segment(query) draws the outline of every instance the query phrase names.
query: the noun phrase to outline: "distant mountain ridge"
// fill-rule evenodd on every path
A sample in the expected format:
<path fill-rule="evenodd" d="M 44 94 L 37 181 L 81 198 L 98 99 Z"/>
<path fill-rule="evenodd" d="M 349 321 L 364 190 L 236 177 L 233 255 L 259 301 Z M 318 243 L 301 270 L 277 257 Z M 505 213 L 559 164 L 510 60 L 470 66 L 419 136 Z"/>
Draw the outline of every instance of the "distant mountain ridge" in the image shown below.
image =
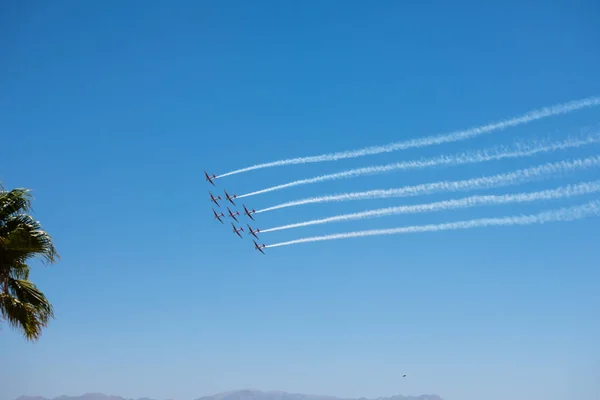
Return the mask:
<path fill-rule="evenodd" d="M 332 396 L 291 393 L 280 391 L 265 391 L 249 389 L 225 392 L 196 398 L 195 400 L 444 400 L 437 395 L 431 394 L 425 394 L 417 396 L 410 396 L 396 395 L 388 397 L 366 398 L 367 397 L 353 398 L 344 398 Z M 148 398 L 128 399 L 120 396 L 101 394 L 103 393 L 88 393 L 78 396 L 68 396 L 64 395 L 53 398 L 48 398 L 41 396 L 30 396 L 24 395 L 17 398 L 16 400 L 154 400 Z"/>
<path fill-rule="evenodd" d="M 443 400 L 437 395 L 429 394 L 425 394 L 418 396 L 410 396 L 396 395 L 388 397 L 368 398 L 363 397 L 359 398 L 342 398 L 334 396 L 317 395 L 313 395 L 294 393 L 289 393 L 281 391 L 270 391 L 248 390 L 240 390 L 201 397 L 194 400 Z"/>

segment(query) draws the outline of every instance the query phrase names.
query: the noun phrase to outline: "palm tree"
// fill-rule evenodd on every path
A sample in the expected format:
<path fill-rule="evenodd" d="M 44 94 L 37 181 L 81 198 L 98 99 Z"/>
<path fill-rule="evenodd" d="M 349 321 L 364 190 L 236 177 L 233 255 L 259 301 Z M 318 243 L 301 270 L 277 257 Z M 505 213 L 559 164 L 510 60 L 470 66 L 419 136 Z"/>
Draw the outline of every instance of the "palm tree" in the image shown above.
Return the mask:
<path fill-rule="evenodd" d="M 27 213 L 31 211 L 31 196 L 29 190 L 18 188 L 6 192 L 0 184 L 0 321 L 4 320 L 11 326 L 21 331 L 27 340 L 34 341 L 40 338 L 43 329 L 54 316 L 53 307 L 42 292 L 29 279 L 29 267 L 27 263 L 33 259 L 40 258 L 44 264 L 56 262 L 59 257 L 53 245 L 50 235 L 42 229 L 40 223 Z"/>

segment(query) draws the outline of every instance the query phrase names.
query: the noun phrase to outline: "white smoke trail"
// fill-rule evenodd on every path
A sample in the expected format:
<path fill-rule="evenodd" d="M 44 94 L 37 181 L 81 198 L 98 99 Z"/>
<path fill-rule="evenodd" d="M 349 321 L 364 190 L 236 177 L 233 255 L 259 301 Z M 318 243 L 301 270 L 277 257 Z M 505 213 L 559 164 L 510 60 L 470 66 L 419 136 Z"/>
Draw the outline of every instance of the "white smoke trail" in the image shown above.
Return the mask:
<path fill-rule="evenodd" d="M 260 164 L 236 170 L 217 176 L 219 178 L 259 169 L 296 164 L 314 163 L 332 161 L 390 152 L 412 148 L 417 148 L 464 140 L 495 131 L 513 127 L 556 115 L 565 114 L 581 109 L 600 105 L 600 96 L 594 96 L 531 111 L 520 116 L 491 123 L 481 126 L 445 134 L 416 139 L 379 146 L 368 147 L 357 150 L 282 160 Z"/>
<path fill-rule="evenodd" d="M 346 179 L 360 176 L 377 174 L 397 170 L 417 169 L 431 167 L 463 165 L 512 158 L 519 158 L 531 156 L 538 154 L 579 147 L 600 142 L 600 135 L 596 134 L 579 139 L 570 138 L 562 142 L 548 143 L 517 143 L 512 150 L 505 147 L 495 148 L 473 152 L 467 152 L 451 156 L 443 155 L 438 157 L 413 161 L 407 161 L 385 165 L 374 166 L 361 168 L 299 180 L 267 188 L 238 196 L 238 198 L 243 198 L 280 190 L 291 187 L 333 180 Z"/>
<path fill-rule="evenodd" d="M 600 200 L 595 200 L 590 202 L 577 206 L 546 211 L 536 214 L 495 218 L 489 218 L 461 221 L 448 223 L 411 226 L 396 228 L 360 231 L 337 234 L 304 238 L 288 241 L 265 246 L 267 248 L 286 246 L 295 244 L 360 237 L 425 232 L 430 232 L 450 230 L 469 229 L 481 227 L 522 225 L 539 224 L 562 221 L 571 221 L 593 216 L 600 216 Z"/>
<path fill-rule="evenodd" d="M 506 173 L 483 177 L 457 181 L 443 181 L 391 189 L 337 194 L 303 199 L 284 203 L 256 211 L 256 213 L 266 212 L 284 208 L 316 203 L 335 202 L 381 198 L 407 197 L 430 194 L 440 192 L 453 192 L 495 188 L 516 185 L 537 180 L 546 179 L 560 174 L 578 170 L 584 170 L 600 166 L 600 156 L 593 156 L 587 158 L 550 163 Z"/>
<path fill-rule="evenodd" d="M 496 195 L 480 195 L 457 199 L 422 204 L 391 207 L 329 217 L 291 224 L 268 229 L 260 230 L 263 233 L 334 222 L 356 220 L 402 214 L 433 212 L 441 211 L 450 209 L 467 208 L 479 206 L 497 205 L 513 203 L 519 203 L 567 198 L 593 193 L 600 192 L 600 180 L 597 181 L 582 183 L 575 185 L 569 185 L 552 189 L 534 192 L 512 194 Z"/>

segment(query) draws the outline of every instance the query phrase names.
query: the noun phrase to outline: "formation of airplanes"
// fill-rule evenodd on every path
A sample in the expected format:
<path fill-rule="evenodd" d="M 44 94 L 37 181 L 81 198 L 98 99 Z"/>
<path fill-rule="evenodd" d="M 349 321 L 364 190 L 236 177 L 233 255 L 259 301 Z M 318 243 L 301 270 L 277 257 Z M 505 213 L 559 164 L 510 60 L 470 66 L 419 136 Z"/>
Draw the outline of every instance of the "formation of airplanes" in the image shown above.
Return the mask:
<path fill-rule="evenodd" d="M 258 233 L 260 233 L 260 229 L 253 229 L 248 223 L 247 225 L 248 229 L 247 234 L 253 236 L 254 249 L 264 254 L 263 249 L 267 246 L 264 244 L 259 245 L 255 239 L 259 239 Z M 239 224 L 240 223 L 237 216 L 241 216 L 240 211 L 232 211 L 227 205 L 226 209 L 229 217 Z M 224 189 L 224 201 L 229 202 L 236 207 L 234 200 L 238 197 L 236 194 L 231 195 Z M 212 192 L 209 191 L 210 201 L 218 207 L 222 207 L 219 202 L 223 198 L 219 195 L 215 196 Z M 251 215 L 256 213 L 255 209 L 248 209 L 243 203 L 243 214 L 245 215 L 253 221 L 255 221 L 254 217 Z M 218 178 L 215 174 L 210 175 L 204 170 L 205 180 L 214 186 L 216 186 L 214 181 Z M 241 226 L 238 228 L 232 221 L 231 223 L 233 232 L 242 239 L 243 237 L 241 233 L 245 229 Z M 223 211 L 219 213 L 213 208 L 213 217 L 223 224 L 224 223 L 222 219 L 225 215 Z"/>

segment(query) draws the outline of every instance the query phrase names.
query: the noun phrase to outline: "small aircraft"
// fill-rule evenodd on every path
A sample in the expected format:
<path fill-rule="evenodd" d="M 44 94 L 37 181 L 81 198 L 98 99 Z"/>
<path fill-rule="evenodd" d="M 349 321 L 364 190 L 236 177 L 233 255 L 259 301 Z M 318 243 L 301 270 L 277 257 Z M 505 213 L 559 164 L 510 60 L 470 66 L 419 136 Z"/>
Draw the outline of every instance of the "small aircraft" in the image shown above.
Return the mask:
<path fill-rule="evenodd" d="M 254 218 L 250 215 L 255 213 L 257 212 L 253 209 L 249 211 L 245 206 L 246 205 L 243 205 L 244 211 L 244 212 L 250 219 L 254 220 Z"/>
<path fill-rule="evenodd" d="M 234 206 L 235 204 L 232 199 L 238 198 L 237 197 L 237 195 L 235 194 L 232 196 L 229 195 L 225 189 L 224 193 L 225 191 L 226 200 L 227 200 L 233 204 Z"/>
<path fill-rule="evenodd" d="M 218 219 L 222 224 L 223 222 L 220 217 L 223 217 L 224 215 L 223 213 L 219 214 L 218 215 L 214 209 L 213 207 L 214 218 Z"/>
<path fill-rule="evenodd" d="M 265 244 L 263 244 L 259 246 L 257 242 L 254 240 L 253 240 L 255 247 L 255 249 L 259 251 L 263 254 L 265 254 L 263 250 L 261 249 L 266 247 Z"/>
<path fill-rule="evenodd" d="M 232 221 L 231 225 L 232 223 L 233 230 L 235 234 L 236 234 L 241 238 L 242 238 L 241 234 L 238 232 L 243 231 L 243 227 L 240 227 L 239 229 L 235 227 L 235 226 Z"/>
<path fill-rule="evenodd" d="M 236 211 L 234 214 L 229 208 L 229 207 L 227 207 L 228 212 L 230 217 L 234 219 L 237 222 L 239 222 L 235 216 L 240 214 L 239 213 L 239 212 Z"/>
<path fill-rule="evenodd" d="M 260 232 L 260 229 L 253 230 L 250 226 L 250 225 L 247 224 L 247 225 L 249 229 L 249 234 L 253 235 L 254 237 L 258 239 L 258 236 L 255 234 Z"/>
<path fill-rule="evenodd" d="M 210 198 L 211 196 L 211 201 L 215 203 L 218 206 L 220 206 L 218 202 L 217 201 L 217 200 L 221 200 L 221 197 L 220 196 L 214 197 L 212 193 L 209 190 Z"/>
<path fill-rule="evenodd" d="M 216 175 L 214 174 L 211 176 L 209 176 L 205 169 L 204 171 L 205 173 L 205 179 L 209 182 L 214 186 L 216 186 L 213 181 L 216 177 Z"/>

